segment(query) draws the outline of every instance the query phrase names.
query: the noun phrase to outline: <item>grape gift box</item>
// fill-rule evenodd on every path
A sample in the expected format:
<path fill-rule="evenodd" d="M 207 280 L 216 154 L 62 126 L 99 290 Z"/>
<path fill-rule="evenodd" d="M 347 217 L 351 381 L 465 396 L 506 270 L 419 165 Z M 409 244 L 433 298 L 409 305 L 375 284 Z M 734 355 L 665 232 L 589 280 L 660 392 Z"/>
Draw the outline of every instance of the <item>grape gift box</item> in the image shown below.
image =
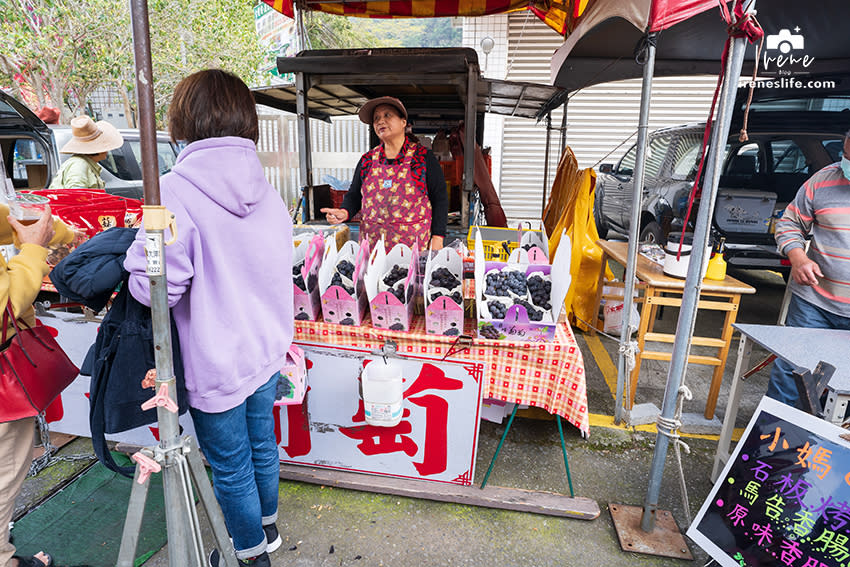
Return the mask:
<path fill-rule="evenodd" d="M 463 333 L 463 320 L 462 259 L 460 253 L 455 248 L 443 248 L 430 257 L 426 265 L 424 285 L 424 295 L 426 330 L 428 334 L 456 336 Z"/>
<path fill-rule="evenodd" d="M 368 308 L 368 299 L 365 291 L 364 278 L 369 252 L 368 242 L 348 241 L 337 251 L 333 235 L 326 238 L 324 254 L 319 273 L 319 284 L 323 317 L 326 322 L 347 325 L 360 325 Z M 343 276 L 336 267 L 347 261 L 353 268 L 350 274 Z"/>
<path fill-rule="evenodd" d="M 383 239 L 376 244 L 369 259 L 365 280 L 365 287 L 371 313 L 372 326 L 390 330 L 408 331 L 412 320 L 416 271 L 418 264 L 418 253 L 404 244 L 397 244 L 386 254 Z"/>
<path fill-rule="evenodd" d="M 550 266 L 541 248 L 533 247 L 528 251 L 518 248 L 512 252 L 507 262 L 486 261 L 480 233 L 475 236 L 475 281 L 478 336 L 490 339 L 515 339 L 525 341 L 550 341 L 554 339 L 557 322 L 564 307 L 564 302 L 571 283 L 570 265 L 571 259 L 570 240 L 565 231 Z"/>
<path fill-rule="evenodd" d="M 321 300 L 318 279 L 318 275 L 324 248 L 324 240 L 320 234 L 315 234 L 309 239 L 302 240 L 299 245 L 295 248 L 293 256 L 293 279 L 294 319 L 299 320 L 305 320 L 316 321 L 321 311 Z"/>

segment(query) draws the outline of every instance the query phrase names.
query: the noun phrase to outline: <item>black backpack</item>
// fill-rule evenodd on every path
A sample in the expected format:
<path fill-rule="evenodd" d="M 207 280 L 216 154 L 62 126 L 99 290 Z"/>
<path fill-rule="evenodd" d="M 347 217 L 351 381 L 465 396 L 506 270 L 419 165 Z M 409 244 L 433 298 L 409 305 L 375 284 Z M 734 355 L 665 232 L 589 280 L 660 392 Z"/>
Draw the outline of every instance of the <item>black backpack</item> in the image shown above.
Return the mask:
<path fill-rule="evenodd" d="M 158 421 L 156 408 L 142 410 L 140 406 L 155 395 L 154 389 L 142 389 L 141 382 L 148 370 L 155 367 L 153 332 L 150 308 L 135 300 L 129 292 L 126 277 L 120 290 L 102 321 L 94 344 L 89 351 L 80 373 L 90 372 L 90 425 L 93 448 L 99 460 L 109 469 L 130 477 L 134 474 L 134 466 L 123 467 L 116 464 L 109 451 L 104 435 L 122 432 Z M 177 384 L 177 399 L 181 415 L 188 409 L 183 368 L 176 326 L 172 318 L 171 327 L 173 363 Z"/>

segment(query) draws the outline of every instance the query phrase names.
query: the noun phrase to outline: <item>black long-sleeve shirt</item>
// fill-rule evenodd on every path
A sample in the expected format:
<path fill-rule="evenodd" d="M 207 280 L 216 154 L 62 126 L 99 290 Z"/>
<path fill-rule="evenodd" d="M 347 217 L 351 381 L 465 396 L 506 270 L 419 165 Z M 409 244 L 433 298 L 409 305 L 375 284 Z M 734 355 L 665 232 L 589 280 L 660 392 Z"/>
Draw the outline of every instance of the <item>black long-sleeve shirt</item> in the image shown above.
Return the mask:
<path fill-rule="evenodd" d="M 424 172 L 425 181 L 432 210 L 431 235 L 445 237 L 447 228 L 448 200 L 445 179 L 439 162 L 431 150 L 419 146 L 412 157 L 411 170 L 414 176 L 421 179 Z M 371 167 L 372 159 L 371 150 L 363 155 L 359 161 L 355 171 L 348 191 L 344 197 L 342 207 L 349 212 L 349 220 L 362 208 L 362 184 Z M 379 148 L 380 154 L 379 159 L 382 164 L 389 165 L 401 164 L 412 141 L 406 139 L 396 159 L 387 159 L 383 151 L 383 147 Z"/>

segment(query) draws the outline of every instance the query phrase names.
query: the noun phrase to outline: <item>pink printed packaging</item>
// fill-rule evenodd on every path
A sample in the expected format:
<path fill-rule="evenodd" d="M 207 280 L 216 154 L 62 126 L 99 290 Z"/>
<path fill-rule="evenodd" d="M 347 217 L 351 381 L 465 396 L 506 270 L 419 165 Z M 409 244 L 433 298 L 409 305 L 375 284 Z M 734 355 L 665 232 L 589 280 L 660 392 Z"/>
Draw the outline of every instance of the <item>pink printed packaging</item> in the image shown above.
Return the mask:
<path fill-rule="evenodd" d="M 524 341 L 550 341 L 554 339 L 557 326 L 571 282 L 571 246 L 569 238 L 565 231 L 550 265 L 543 250 L 535 245 L 526 250 L 522 247 L 513 250 L 507 262 L 486 261 L 480 232 L 476 234 L 474 251 L 475 257 L 475 287 L 478 318 L 477 325 L 479 337 L 496 340 L 503 339 L 512 339 Z"/>
<path fill-rule="evenodd" d="M 412 319 L 416 277 L 416 271 L 418 264 L 418 253 L 404 244 L 397 244 L 386 254 L 383 240 L 379 240 L 372 252 L 366 276 L 366 287 L 371 315 L 372 325 L 377 328 L 401 331 L 409 331 Z"/>
<path fill-rule="evenodd" d="M 463 334 L 463 321 L 464 317 L 462 283 L 462 259 L 459 252 L 453 248 L 443 248 L 428 259 L 423 286 L 424 294 L 426 332 L 429 334 L 455 336 Z"/>
<path fill-rule="evenodd" d="M 287 354 L 286 362 L 281 369 L 275 396 L 275 400 L 274 405 L 294 405 L 301 404 L 306 393 L 307 387 L 307 372 L 305 354 L 303 350 L 299 346 L 292 344 Z"/>
<path fill-rule="evenodd" d="M 319 288 L 318 277 L 324 249 L 324 241 L 320 233 L 307 240 L 302 240 L 298 247 L 294 250 L 293 261 L 294 316 L 295 320 L 306 320 L 313 321 L 317 320 L 321 311 L 321 301 Z"/>
<path fill-rule="evenodd" d="M 325 240 L 324 256 L 319 271 L 319 285 L 323 318 L 326 322 L 347 325 L 361 325 L 368 307 L 368 300 L 364 285 L 364 277 L 368 261 L 369 249 L 367 242 L 348 241 L 337 251 L 334 235 Z"/>

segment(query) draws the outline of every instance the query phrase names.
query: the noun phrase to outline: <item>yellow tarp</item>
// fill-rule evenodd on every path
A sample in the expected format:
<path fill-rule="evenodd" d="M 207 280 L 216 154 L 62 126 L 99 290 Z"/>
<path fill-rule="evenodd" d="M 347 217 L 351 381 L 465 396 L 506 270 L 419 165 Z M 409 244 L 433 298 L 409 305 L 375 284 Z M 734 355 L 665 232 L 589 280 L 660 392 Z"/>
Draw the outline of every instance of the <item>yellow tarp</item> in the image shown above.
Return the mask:
<path fill-rule="evenodd" d="M 593 218 L 593 209 L 596 174 L 592 169 L 579 169 L 575 156 L 570 148 L 566 147 L 559 164 L 549 201 L 544 212 L 543 223 L 549 237 L 550 254 L 555 255 L 563 230 L 569 236 L 572 249 L 571 273 L 572 283 L 565 300 L 566 312 L 572 324 L 583 330 L 587 330 L 595 312 L 599 307 L 595 302 L 602 255 L 602 249 L 595 243 L 599 238 Z M 606 277 L 613 280 L 613 274 L 606 267 Z"/>

